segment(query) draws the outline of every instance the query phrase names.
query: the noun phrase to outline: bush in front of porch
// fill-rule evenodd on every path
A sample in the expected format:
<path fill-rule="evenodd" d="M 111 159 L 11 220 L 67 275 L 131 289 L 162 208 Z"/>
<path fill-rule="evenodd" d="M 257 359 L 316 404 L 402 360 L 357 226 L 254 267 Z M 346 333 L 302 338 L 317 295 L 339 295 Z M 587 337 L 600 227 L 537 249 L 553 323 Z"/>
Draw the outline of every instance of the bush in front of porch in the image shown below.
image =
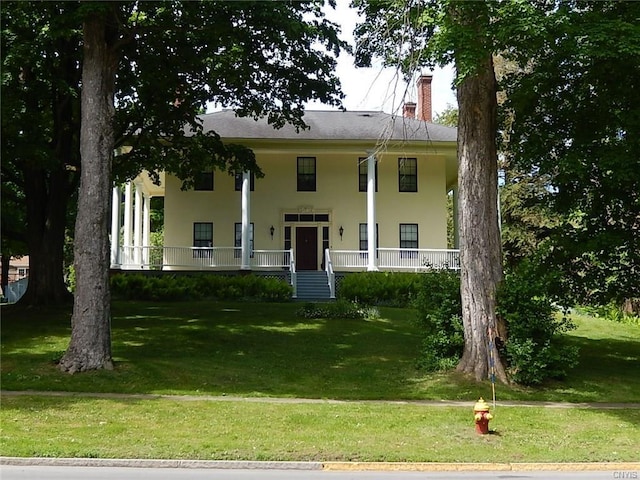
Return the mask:
<path fill-rule="evenodd" d="M 292 288 L 286 281 L 277 278 L 260 276 L 251 274 L 245 275 L 196 274 L 186 275 L 148 275 L 136 273 L 122 273 L 111 276 L 111 292 L 114 299 L 129 300 L 173 301 L 196 300 L 245 300 L 265 302 L 291 302 Z"/>
<path fill-rule="evenodd" d="M 338 292 L 339 298 L 361 304 L 383 306 L 404 307 L 412 307 L 412 303 L 420 290 L 420 277 L 424 274 L 400 272 L 360 272 L 346 275 L 341 281 Z"/>

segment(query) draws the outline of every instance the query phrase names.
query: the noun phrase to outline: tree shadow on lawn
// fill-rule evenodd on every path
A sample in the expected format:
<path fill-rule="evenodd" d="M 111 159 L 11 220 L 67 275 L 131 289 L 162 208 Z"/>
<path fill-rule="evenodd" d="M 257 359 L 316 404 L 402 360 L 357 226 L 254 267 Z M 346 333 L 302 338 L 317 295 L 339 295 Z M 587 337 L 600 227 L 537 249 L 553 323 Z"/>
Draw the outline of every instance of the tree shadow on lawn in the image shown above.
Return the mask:
<path fill-rule="evenodd" d="M 579 350 L 579 364 L 569 372 L 566 378 L 561 382 L 553 382 L 547 385 L 545 389 L 548 393 L 557 392 L 558 397 L 553 400 L 563 401 L 563 396 L 571 395 L 573 402 L 640 402 L 640 337 L 637 341 L 609 339 L 593 339 L 571 335 L 566 337 L 569 344 L 577 346 Z"/>
<path fill-rule="evenodd" d="M 14 318 L 3 354 L 6 365 L 3 375 L 4 389 L 20 389 L 147 393 L 167 393 L 361 399 L 381 399 L 416 398 L 414 377 L 418 374 L 415 368 L 419 340 L 411 311 L 392 314 L 393 319 L 363 320 L 328 319 L 312 320 L 296 317 L 299 304 L 234 304 L 222 303 L 156 304 L 138 302 L 114 304 L 112 326 L 112 353 L 117 366 L 114 372 L 91 372 L 70 376 L 57 371 L 53 360 L 62 353 L 68 344 L 69 326 L 68 312 L 48 318 L 31 319 L 28 326 Z M 46 326 L 47 335 L 57 335 L 57 342 L 49 348 L 42 346 L 41 326 Z"/>

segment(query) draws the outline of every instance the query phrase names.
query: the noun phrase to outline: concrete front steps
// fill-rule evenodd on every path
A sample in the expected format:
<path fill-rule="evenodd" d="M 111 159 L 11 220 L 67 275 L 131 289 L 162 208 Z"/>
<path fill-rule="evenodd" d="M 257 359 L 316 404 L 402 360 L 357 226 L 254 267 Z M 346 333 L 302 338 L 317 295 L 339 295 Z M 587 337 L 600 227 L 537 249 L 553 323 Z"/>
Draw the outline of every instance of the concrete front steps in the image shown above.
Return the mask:
<path fill-rule="evenodd" d="M 317 300 L 326 301 L 330 300 L 330 291 L 326 272 L 322 271 L 315 271 L 304 270 L 296 272 L 297 294 L 297 300 Z"/>

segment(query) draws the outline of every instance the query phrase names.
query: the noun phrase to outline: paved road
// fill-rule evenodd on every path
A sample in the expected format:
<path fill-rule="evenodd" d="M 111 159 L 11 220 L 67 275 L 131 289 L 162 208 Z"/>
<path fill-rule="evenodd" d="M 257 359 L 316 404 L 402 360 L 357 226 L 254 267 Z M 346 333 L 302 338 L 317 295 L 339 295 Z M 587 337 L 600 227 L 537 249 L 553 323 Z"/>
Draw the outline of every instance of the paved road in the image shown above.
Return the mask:
<path fill-rule="evenodd" d="M 359 480 L 467 480 L 475 479 L 484 480 L 492 479 L 537 480 L 593 480 L 640 479 L 640 472 L 636 471 L 555 472 L 549 471 L 522 472 L 347 472 L 288 470 L 199 469 L 171 468 L 84 467 L 40 466 L 14 466 L 2 465 L 0 469 L 0 477 L 4 480 L 202 480 Z"/>

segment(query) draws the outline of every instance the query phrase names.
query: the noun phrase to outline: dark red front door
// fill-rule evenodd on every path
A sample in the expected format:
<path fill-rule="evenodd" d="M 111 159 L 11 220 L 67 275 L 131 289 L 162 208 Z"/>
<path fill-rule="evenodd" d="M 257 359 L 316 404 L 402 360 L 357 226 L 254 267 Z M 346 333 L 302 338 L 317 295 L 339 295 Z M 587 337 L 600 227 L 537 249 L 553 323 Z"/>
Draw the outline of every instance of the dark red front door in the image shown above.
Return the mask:
<path fill-rule="evenodd" d="M 317 231 L 317 227 L 296 227 L 296 243 L 295 247 L 296 257 L 296 270 L 317 270 L 318 266 L 317 243 L 318 238 Z"/>

